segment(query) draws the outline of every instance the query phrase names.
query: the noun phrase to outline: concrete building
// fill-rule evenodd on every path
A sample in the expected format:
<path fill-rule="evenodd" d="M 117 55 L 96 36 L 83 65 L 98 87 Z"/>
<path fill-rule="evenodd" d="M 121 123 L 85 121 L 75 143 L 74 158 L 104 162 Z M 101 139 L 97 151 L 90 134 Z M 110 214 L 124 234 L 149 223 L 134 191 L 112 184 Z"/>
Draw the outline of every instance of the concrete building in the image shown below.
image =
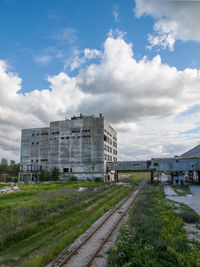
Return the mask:
<path fill-rule="evenodd" d="M 106 169 L 106 162 L 117 162 L 117 133 L 110 125 L 108 121 L 100 114 L 100 117 L 90 116 L 85 116 L 81 114 L 79 117 L 75 117 L 61 121 L 54 121 L 50 122 L 50 127 L 41 128 L 25 129 L 22 130 L 21 143 L 21 159 L 19 179 L 21 180 L 28 176 L 32 180 L 36 180 L 41 170 L 52 171 L 55 166 L 60 170 L 60 179 L 68 179 L 73 176 L 75 176 L 79 179 L 94 179 L 95 177 L 99 177 L 105 181 L 114 179 L 115 172 L 107 174 Z"/>
<path fill-rule="evenodd" d="M 198 145 L 193 148 L 182 154 L 180 157 L 186 157 L 184 158 L 191 157 L 200 157 L 200 145 Z"/>

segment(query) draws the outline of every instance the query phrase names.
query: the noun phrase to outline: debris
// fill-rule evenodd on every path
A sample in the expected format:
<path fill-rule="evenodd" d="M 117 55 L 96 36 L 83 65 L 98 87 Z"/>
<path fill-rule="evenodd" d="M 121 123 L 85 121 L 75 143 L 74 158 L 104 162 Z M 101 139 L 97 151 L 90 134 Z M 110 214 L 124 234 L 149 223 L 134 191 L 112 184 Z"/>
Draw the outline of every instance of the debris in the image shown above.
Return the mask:
<path fill-rule="evenodd" d="M 4 187 L 1 189 L 0 190 L 0 194 L 4 194 L 17 192 L 21 190 L 17 187 L 19 186 L 10 187 L 6 187 L 8 186 Z"/>
<path fill-rule="evenodd" d="M 120 182 L 118 182 L 114 184 L 116 184 L 116 185 L 129 186 L 130 186 L 130 183 Z"/>

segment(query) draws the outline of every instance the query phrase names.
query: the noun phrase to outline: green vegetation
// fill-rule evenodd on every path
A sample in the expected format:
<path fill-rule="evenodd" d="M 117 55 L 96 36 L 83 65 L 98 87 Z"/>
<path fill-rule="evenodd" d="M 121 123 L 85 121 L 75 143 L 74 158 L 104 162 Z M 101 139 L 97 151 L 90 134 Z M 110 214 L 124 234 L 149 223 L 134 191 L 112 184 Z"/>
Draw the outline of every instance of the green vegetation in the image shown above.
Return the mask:
<path fill-rule="evenodd" d="M 109 266 L 138 266 L 136 267 L 152 266 L 157 267 L 170 266 L 200 266 L 200 242 L 188 240 L 185 232 L 182 213 L 186 213 L 193 216 L 194 212 L 189 208 L 182 204 L 180 208 L 173 202 L 165 199 L 163 189 L 159 186 L 152 186 L 148 185 L 142 194 L 139 199 L 139 205 L 136 205 L 132 210 L 128 221 L 123 228 L 116 244 L 111 251 L 109 258 Z M 195 217 L 199 220 L 199 218 L 195 213 Z"/>
<path fill-rule="evenodd" d="M 17 266 L 43 266 L 51 260 L 64 248 L 73 242 L 76 238 L 90 227 L 92 223 L 105 213 L 111 207 L 127 195 L 146 175 L 141 175 L 138 177 L 134 176 L 131 181 L 131 186 L 127 187 L 116 185 L 112 183 L 94 182 L 55 182 L 20 186 L 21 191 L 16 193 L 0 195 L 0 265 Z M 78 186 L 87 187 L 88 191 L 78 192 Z"/>
<path fill-rule="evenodd" d="M 190 189 L 188 185 L 172 185 L 172 187 L 177 194 L 177 195 L 181 196 L 185 196 L 189 194 L 192 194 Z"/>
<path fill-rule="evenodd" d="M 0 182 L 17 182 L 18 175 L 19 169 L 19 164 L 16 164 L 14 160 L 10 160 L 10 161 L 9 165 L 7 159 L 3 158 L 1 159 L 0 168 Z"/>
<path fill-rule="evenodd" d="M 42 170 L 39 176 L 39 180 L 42 182 L 43 181 L 55 181 L 59 180 L 59 169 L 55 167 L 54 168 L 52 171 L 53 172 L 47 172 L 49 171 Z"/>

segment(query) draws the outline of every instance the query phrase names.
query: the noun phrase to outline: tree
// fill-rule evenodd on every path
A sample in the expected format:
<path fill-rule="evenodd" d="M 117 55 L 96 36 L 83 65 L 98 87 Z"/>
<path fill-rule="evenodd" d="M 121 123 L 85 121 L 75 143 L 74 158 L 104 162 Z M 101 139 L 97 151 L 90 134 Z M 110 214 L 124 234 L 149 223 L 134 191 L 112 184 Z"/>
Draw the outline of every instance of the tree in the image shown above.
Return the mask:
<path fill-rule="evenodd" d="M 59 178 L 59 169 L 55 167 L 54 166 L 53 172 L 52 170 L 51 176 L 53 180 L 58 180 Z"/>
<path fill-rule="evenodd" d="M 7 159 L 3 158 L 1 160 L 1 166 L 8 166 L 8 162 Z"/>

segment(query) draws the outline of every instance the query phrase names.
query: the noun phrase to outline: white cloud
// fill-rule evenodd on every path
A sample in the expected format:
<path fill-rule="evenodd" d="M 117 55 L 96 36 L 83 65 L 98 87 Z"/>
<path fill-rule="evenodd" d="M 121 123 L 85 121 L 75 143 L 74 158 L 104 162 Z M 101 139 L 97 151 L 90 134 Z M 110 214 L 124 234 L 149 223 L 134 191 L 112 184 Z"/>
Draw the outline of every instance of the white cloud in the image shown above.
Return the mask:
<path fill-rule="evenodd" d="M 36 52 L 38 53 L 34 55 L 33 56 L 34 61 L 40 64 L 41 65 L 46 65 L 53 61 L 53 60 L 58 59 L 62 59 L 66 56 L 64 52 L 63 51 L 50 46 L 45 48 L 43 48 L 40 52 Z"/>
<path fill-rule="evenodd" d="M 72 77 L 63 72 L 47 77 L 50 84 L 49 89 L 37 90 L 24 94 L 20 93 L 22 80 L 18 74 L 9 71 L 6 62 L 0 60 L 0 156 L 17 159 L 19 155 L 20 139 L 20 132 L 21 128 L 37 127 L 46 126 L 53 120 L 64 119 L 78 113 L 96 114 L 103 113 L 117 130 L 119 134 L 119 159 L 131 159 L 138 158 L 143 159 L 158 156 L 168 156 L 183 152 L 187 149 L 198 143 L 200 130 L 190 131 L 199 127 L 200 115 L 196 110 L 200 102 L 200 72 L 196 69 L 186 69 L 182 71 L 163 63 L 159 55 L 149 61 L 146 57 L 139 61 L 134 58 L 132 44 L 126 43 L 122 36 L 115 38 L 110 33 L 104 44 L 103 51 L 84 49 L 83 57 L 91 59 L 97 56 L 101 59 L 99 63 L 92 63 L 80 69 L 76 76 Z"/>
<path fill-rule="evenodd" d="M 176 40 L 189 41 L 195 41 L 200 42 L 200 33 L 199 29 L 200 25 L 200 16 L 199 18 L 200 10 L 200 1 L 170 1 L 166 0 L 162 1 L 148 0 L 135 0 L 136 4 L 135 13 L 138 18 L 144 15 L 149 15 L 153 17 L 156 21 L 154 25 L 154 30 L 155 34 L 149 35 L 149 39 L 150 45 L 148 48 L 152 48 L 154 46 L 159 45 L 165 48 L 169 47 L 170 50 L 173 50 L 174 44 Z"/>
<path fill-rule="evenodd" d="M 72 71 L 83 66 L 85 63 L 93 59 L 97 58 L 101 56 L 101 52 L 98 50 L 94 49 L 90 49 L 86 48 L 83 52 L 78 50 L 75 50 L 72 60 L 71 64 L 70 62 L 70 67 L 71 71 Z M 68 61 L 66 65 L 65 63 L 65 70 L 69 63 Z"/>
<path fill-rule="evenodd" d="M 113 7 L 113 11 L 112 12 L 115 22 L 119 22 L 120 21 L 119 16 L 119 11 L 118 13 L 119 9 L 119 6 L 118 5 L 114 5 Z"/>
<path fill-rule="evenodd" d="M 57 41 L 64 42 L 70 44 L 72 44 L 76 42 L 77 38 L 77 30 L 73 28 L 69 27 L 65 27 L 65 28 L 59 31 L 55 32 L 51 35 L 51 38 Z"/>

